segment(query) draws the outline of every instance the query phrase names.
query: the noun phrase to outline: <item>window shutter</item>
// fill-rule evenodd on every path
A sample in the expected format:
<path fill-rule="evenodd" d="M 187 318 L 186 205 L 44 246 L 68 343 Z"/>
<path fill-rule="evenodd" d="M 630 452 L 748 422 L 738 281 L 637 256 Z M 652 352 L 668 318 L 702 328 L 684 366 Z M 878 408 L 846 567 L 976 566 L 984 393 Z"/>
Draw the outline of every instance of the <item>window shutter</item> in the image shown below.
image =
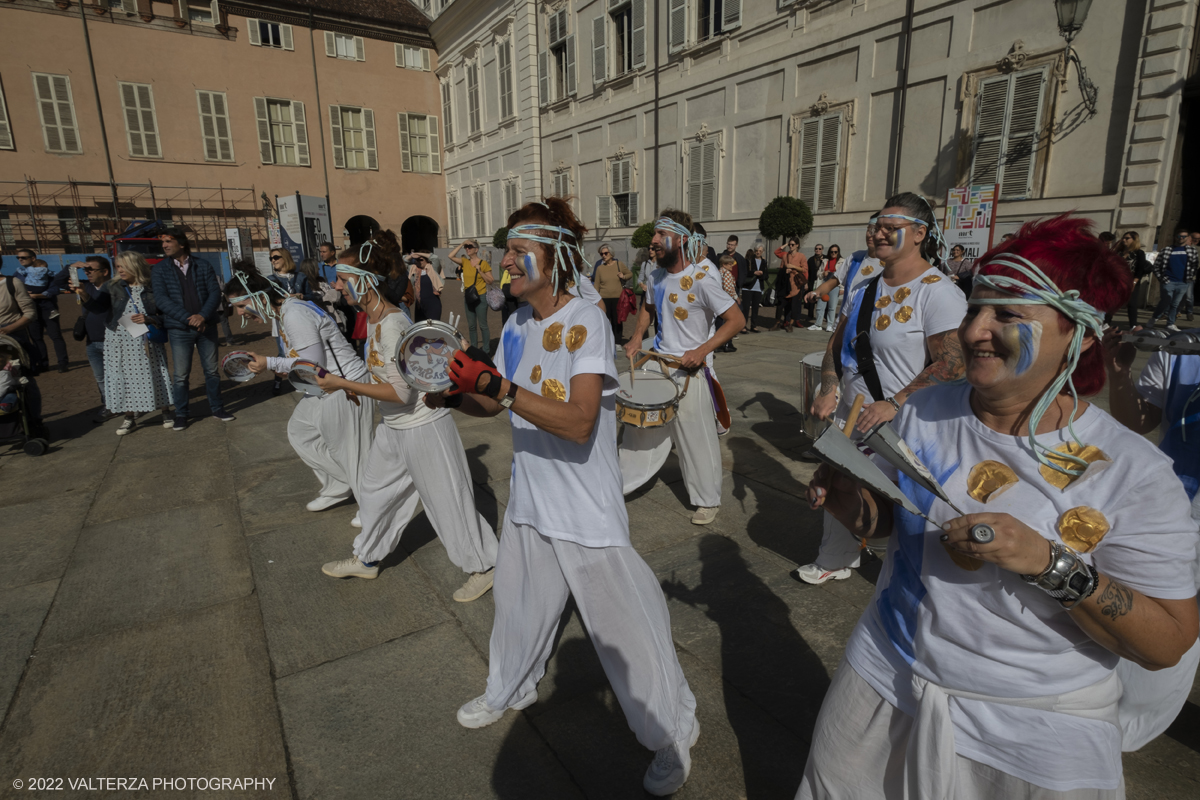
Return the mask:
<path fill-rule="evenodd" d="M 219 156 L 221 161 L 233 161 L 232 141 L 229 124 L 225 93 L 212 92 L 211 97 Z"/>
<path fill-rule="evenodd" d="M 576 71 L 576 39 L 575 34 L 567 37 L 565 46 L 566 60 L 566 91 L 569 96 L 575 95 L 577 90 Z"/>
<path fill-rule="evenodd" d="M 702 165 L 701 150 L 706 145 L 700 144 L 692 147 L 688 155 L 687 212 L 695 219 L 700 219 L 700 207 L 702 172 Z"/>
<path fill-rule="evenodd" d="M 373 111 L 370 109 L 362 108 L 367 168 L 371 170 L 379 170 L 378 160 L 376 136 Z"/>
<path fill-rule="evenodd" d="M 431 71 L 431 57 L 429 48 L 421 48 L 421 62 L 423 71 Z"/>
<path fill-rule="evenodd" d="M 330 31 L 324 31 L 326 56 L 337 58 L 335 34 Z"/>
<path fill-rule="evenodd" d="M 404 48 L 402 44 L 396 43 L 394 44 L 395 66 L 402 68 L 406 67 Z"/>
<path fill-rule="evenodd" d="M 141 126 L 146 155 L 150 157 L 161 157 L 162 155 L 157 129 L 156 113 L 153 102 L 152 88 L 148 85 L 138 84 L 136 89 L 141 119 Z"/>
<path fill-rule="evenodd" d="M 286 24 L 281 24 L 280 28 L 282 49 L 289 51 L 294 51 L 294 45 L 293 26 Z"/>
<path fill-rule="evenodd" d="M 548 63 L 549 55 L 548 51 L 544 50 L 538 54 L 539 101 L 539 104 L 543 106 L 549 104 L 549 67 Z"/>
<path fill-rule="evenodd" d="M 838 194 L 841 120 L 840 113 L 824 117 L 821 121 L 822 124 L 817 205 L 813 210 L 821 212 L 832 212 L 837 210 Z"/>
<path fill-rule="evenodd" d="M 549 20 L 549 41 L 551 45 L 555 44 L 563 40 L 567 33 L 567 24 L 566 9 L 553 13 Z"/>
<path fill-rule="evenodd" d="M 440 154 L 440 141 L 438 133 L 438 121 L 436 117 L 431 116 L 427 117 L 428 135 L 428 143 L 430 156 L 431 172 L 436 174 L 441 172 Z"/>
<path fill-rule="evenodd" d="M 632 0 L 631 12 L 632 20 L 632 58 L 634 68 L 644 67 L 646 62 L 646 15 L 645 10 L 646 0 Z"/>
<path fill-rule="evenodd" d="M 136 0 L 121 0 L 120 6 L 123 11 L 128 14 L 136 14 L 138 9 Z"/>
<path fill-rule="evenodd" d="M 601 195 L 597 197 L 597 227 L 602 228 L 607 228 L 612 227 L 612 210 L 613 202 L 610 196 Z"/>
<path fill-rule="evenodd" d="M 343 134 L 340 117 L 340 107 L 336 105 L 329 105 L 329 109 L 332 147 L 334 164 L 336 169 L 345 169 L 345 164 Z"/>
<path fill-rule="evenodd" d="M 639 193 L 634 192 L 629 194 L 628 201 L 628 216 L 627 225 L 631 227 L 637 227 L 639 218 Z"/>
<path fill-rule="evenodd" d="M 228 128 L 225 116 L 223 95 L 215 92 L 197 91 L 197 96 L 205 161 L 231 161 L 231 148 L 228 137 Z"/>
<path fill-rule="evenodd" d="M 259 29 L 259 19 L 247 18 L 246 22 L 247 26 L 247 32 L 249 44 L 253 46 L 262 46 L 260 27 Z"/>
<path fill-rule="evenodd" d="M 310 155 L 304 107 L 303 103 L 299 101 L 292 101 L 292 110 L 296 144 L 297 161 L 300 166 L 310 166 Z"/>
<path fill-rule="evenodd" d="M 363 38 L 356 36 L 354 39 L 355 52 L 357 61 L 365 61 L 365 42 Z"/>
<path fill-rule="evenodd" d="M 449 78 L 441 84 L 443 116 L 445 124 L 445 133 L 448 144 L 453 142 L 453 125 L 452 102 L 452 88 Z"/>
<path fill-rule="evenodd" d="M 715 140 L 702 143 L 701 149 L 702 185 L 700 204 L 700 220 L 716 219 L 716 179 L 718 160 L 718 154 Z"/>
<path fill-rule="evenodd" d="M 130 155 L 136 157 L 143 157 L 147 155 L 143 141 L 141 119 L 138 108 L 138 103 L 135 85 L 128 83 L 120 83 L 119 88 L 127 134 L 127 144 Z"/>
<path fill-rule="evenodd" d="M 741 8 L 742 4 L 741 0 L 724 0 L 722 27 L 722 31 L 728 31 L 741 26 Z"/>
<path fill-rule="evenodd" d="M 400 146 L 402 159 L 402 171 L 407 172 L 412 172 L 412 160 L 410 148 L 409 135 L 408 115 L 402 112 L 398 116 Z"/>
<path fill-rule="evenodd" d="M 47 152 L 56 152 L 79 153 L 81 149 L 78 134 L 76 130 L 69 80 L 67 76 L 40 74 L 33 74 L 35 88 L 38 98 Z"/>
<path fill-rule="evenodd" d="M 270 123 L 266 97 L 255 97 L 254 102 L 257 131 L 260 149 L 260 158 L 262 163 L 268 165 L 273 164 L 273 150 L 270 135 Z"/>
<path fill-rule="evenodd" d="M 0 149 L 6 149 L 10 150 L 15 149 L 14 141 L 11 129 L 11 125 L 7 111 L 5 98 L 4 97 L 2 87 L 0 87 Z"/>
<path fill-rule="evenodd" d="M 593 82 L 597 84 L 605 81 L 607 76 L 606 71 L 606 16 L 602 15 L 594 18 L 592 35 L 593 45 Z"/>
<path fill-rule="evenodd" d="M 668 24 L 669 46 L 669 53 L 674 53 L 681 50 L 686 46 L 687 38 L 687 0 L 669 0 L 669 20 Z"/>
<path fill-rule="evenodd" d="M 1001 197 L 1028 197 L 1032 191 L 1035 148 L 1041 113 L 1043 88 L 1045 83 L 1045 70 L 1039 69 L 1015 74 L 1012 78 L 1012 98 L 1008 115 L 1001 189 Z"/>
<path fill-rule="evenodd" d="M 804 119 L 801 126 L 800 141 L 799 186 L 798 191 L 799 199 L 803 202 L 813 211 L 816 207 L 816 194 L 819 176 L 819 151 L 820 119 Z"/>
<path fill-rule="evenodd" d="M 1009 83 L 1009 75 L 982 81 L 979 91 L 974 147 L 975 151 L 972 172 L 971 183 L 990 184 L 998 182 L 1001 152 L 1003 148 L 1005 115 Z"/>
<path fill-rule="evenodd" d="M 36 73 L 33 77 L 42 124 L 46 149 L 49 152 L 61 152 L 63 148 L 61 135 L 51 81 L 51 76 Z"/>

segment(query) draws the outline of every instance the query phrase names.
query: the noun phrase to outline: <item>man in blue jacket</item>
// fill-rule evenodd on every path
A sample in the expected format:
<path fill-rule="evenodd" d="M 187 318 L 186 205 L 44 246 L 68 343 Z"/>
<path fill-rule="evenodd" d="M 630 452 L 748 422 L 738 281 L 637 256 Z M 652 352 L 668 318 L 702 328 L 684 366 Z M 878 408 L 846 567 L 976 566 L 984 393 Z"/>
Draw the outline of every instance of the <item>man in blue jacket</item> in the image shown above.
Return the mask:
<path fill-rule="evenodd" d="M 221 295 L 214 268 L 206 260 L 192 256 L 186 234 L 179 232 L 160 236 L 165 257 L 152 270 L 152 285 L 157 306 L 164 316 L 172 354 L 172 384 L 175 409 L 174 431 L 183 431 L 188 423 L 189 385 L 193 346 L 198 353 L 205 378 L 206 391 L 213 416 L 227 423 L 235 418 L 224 409 L 219 386 L 217 329 Z"/>

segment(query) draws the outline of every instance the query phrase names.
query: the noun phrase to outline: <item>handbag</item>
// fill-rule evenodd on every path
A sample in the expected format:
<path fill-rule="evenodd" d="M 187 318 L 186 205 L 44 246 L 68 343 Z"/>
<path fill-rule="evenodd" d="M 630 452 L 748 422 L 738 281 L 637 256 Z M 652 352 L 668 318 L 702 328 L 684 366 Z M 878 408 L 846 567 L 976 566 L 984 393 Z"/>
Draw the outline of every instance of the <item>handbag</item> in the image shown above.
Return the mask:
<path fill-rule="evenodd" d="M 480 299 L 478 292 L 473 285 L 472 285 L 465 288 L 464 297 L 466 304 L 469 309 L 473 309 L 478 306 Z"/>
<path fill-rule="evenodd" d="M 494 283 L 488 286 L 486 290 L 486 301 L 489 308 L 494 311 L 499 311 L 504 307 L 505 301 L 505 296 L 503 291 Z"/>
<path fill-rule="evenodd" d="M 637 302 L 635 294 L 631 288 L 624 288 L 618 300 L 617 311 L 617 319 L 619 324 L 623 324 L 630 316 L 636 313 L 637 306 Z"/>
<path fill-rule="evenodd" d="M 86 321 L 85 317 L 82 313 L 75 321 L 72 332 L 73 338 L 77 341 L 82 341 L 87 337 L 86 328 Z"/>
<path fill-rule="evenodd" d="M 144 323 L 147 328 L 147 332 L 144 336 L 146 340 L 153 343 L 164 344 L 168 342 L 169 338 L 167 332 L 161 327 L 148 320 Z M 136 310 L 137 306 L 133 299 L 132 293 L 129 290 L 128 286 L 125 286 L 125 291 L 130 302 Z"/>

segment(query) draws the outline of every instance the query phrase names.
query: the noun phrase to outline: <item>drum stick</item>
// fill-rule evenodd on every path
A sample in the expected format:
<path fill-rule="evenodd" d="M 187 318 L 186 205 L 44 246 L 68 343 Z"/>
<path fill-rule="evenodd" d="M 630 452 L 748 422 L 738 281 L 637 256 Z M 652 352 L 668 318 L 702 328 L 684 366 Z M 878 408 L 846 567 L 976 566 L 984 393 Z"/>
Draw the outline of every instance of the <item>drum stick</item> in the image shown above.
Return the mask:
<path fill-rule="evenodd" d="M 865 396 L 859 393 L 855 398 L 843 429 L 848 438 L 852 438 L 853 430 L 865 402 Z"/>
<path fill-rule="evenodd" d="M 344 378 L 346 377 L 345 373 L 341 366 L 336 354 L 336 353 L 328 339 L 325 343 L 329 353 L 331 354 L 338 369 L 339 374 Z M 361 404 L 357 396 L 350 392 L 346 392 L 346 397 L 357 406 L 361 405 Z"/>

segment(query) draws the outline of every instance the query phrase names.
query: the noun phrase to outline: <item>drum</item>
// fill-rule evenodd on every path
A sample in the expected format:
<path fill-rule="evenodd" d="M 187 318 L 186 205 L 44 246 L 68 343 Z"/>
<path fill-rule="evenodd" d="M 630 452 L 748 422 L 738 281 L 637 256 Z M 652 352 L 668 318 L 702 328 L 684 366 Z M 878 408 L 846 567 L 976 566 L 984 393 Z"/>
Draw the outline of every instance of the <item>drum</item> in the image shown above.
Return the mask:
<path fill-rule="evenodd" d="M 326 394 L 317 382 L 315 378 L 327 374 L 323 368 L 313 362 L 302 360 L 296 360 L 287 376 L 288 380 L 298 390 L 306 395 L 320 397 Z"/>
<path fill-rule="evenodd" d="M 621 372 L 618 377 L 619 387 L 616 396 L 616 414 L 619 421 L 640 428 L 653 428 L 667 425 L 675 418 L 681 396 L 679 385 L 669 376 L 657 369 L 640 368 L 632 372 Z"/>
<path fill-rule="evenodd" d="M 811 406 L 820 390 L 822 382 L 821 375 L 822 364 L 825 356 L 825 351 L 818 351 L 805 356 L 801 361 L 803 372 L 803 403 L 802 414 L 803 418 L 802 431 L 805 435 L 814 440 L 831 424 L 829 420 L 820 420 L 810 413 Z"/>
<path fill-rule="evenodd" d="M 227 378 L 238 383 L 252 380 L 256 375 L 250 370 L 248 365 L 254 360 L 256 354 L 246 351 L 232 351 L 222 359 L 221 368 Z"/>
<path fill-rule="evenodd" d="M 393 360 L 405 381 L 414 388 L 427 393 L 444 392 L 454 386 L 449 374 L 449 367 L 454 353 L 461 348 L 461 337 L 457 330 L 445 322 L 434 320 L 428 320 L 412 325 L 399 342 Z"/>

